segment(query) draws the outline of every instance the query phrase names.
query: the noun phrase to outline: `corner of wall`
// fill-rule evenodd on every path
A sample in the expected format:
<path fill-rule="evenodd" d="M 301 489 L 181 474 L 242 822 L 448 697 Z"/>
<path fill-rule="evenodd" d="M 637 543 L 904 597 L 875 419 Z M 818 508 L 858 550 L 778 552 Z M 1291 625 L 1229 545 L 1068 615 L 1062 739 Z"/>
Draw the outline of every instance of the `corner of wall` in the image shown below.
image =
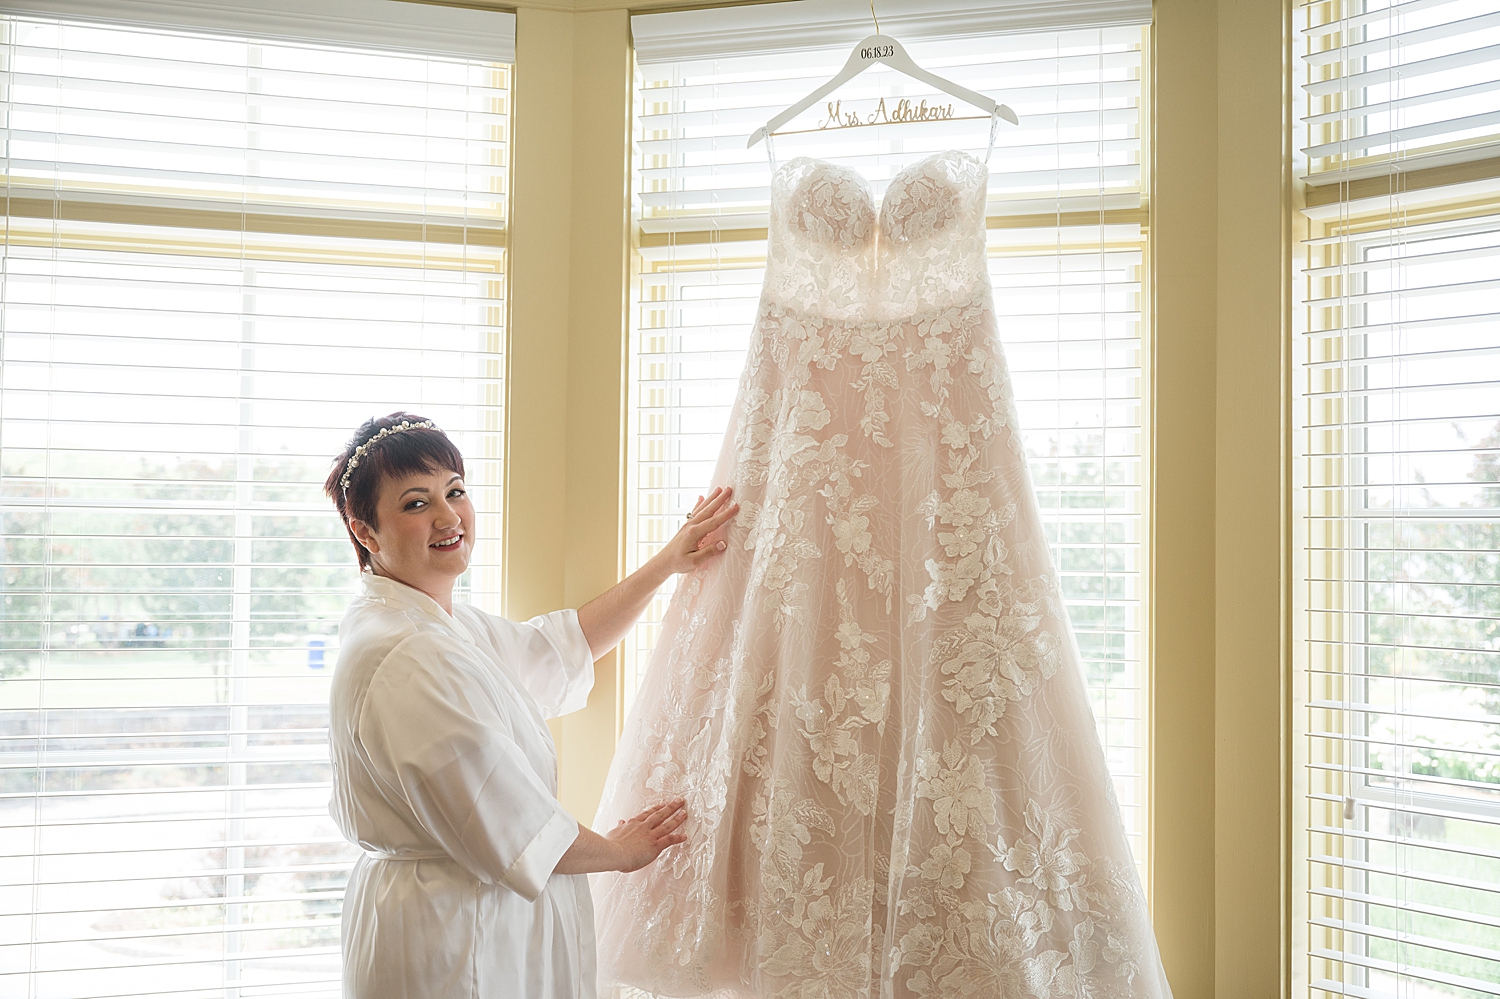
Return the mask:
<path fill-rule="evenodd" d="M 625 475 L 625 374 L 628 355 L 630 116 L 631 59 L 628 11 L 617 9 L 574 14 L 572 145 L 579 153 L 572 161 L 571 274 L 568 339 L 567 473 L 565 575 L 566 602 L 576 607 L 620 580 L 623 571 Z M 620 650 L 614 650 L 596 664 L 596 685 L 584 710 L 560 720 L 561 796 L 567 808 L 585 822 L 594 816 L 615 747 Z"/>
<path fill-rule="evenodd" d="M 1215 768 L 1215 995 L 1223 999 L 1264 999 L 1282 994 L 1282 858 L 1283 846 L 1282 733 L 1284 653 L 1282 611 L 1284 452 L 1283 439 L 1285 321 L 1284 88 L 1285 14 L 1282 0 L 1219 0 L 1217 32 L 1217 193 L 1215 433 Z"/>
<path fill-rule="evenodd" d="M 1162 956 L 1174 993 L 1183 999 L 1213 996 L 1215 989 L 1215 390 L 1217 290 L 1217 10 L 1201 0 L 1156 0 L 1153 25 L 1154 127 L 1151 197 L 1154 303 L 1153 373 L 1152 688 L 1153 915 Z"/>
<path fill-rule="evenodd" d="M 510 325 L 507 367 L 506 544 L 506 614 L 521 619 L 558 608 L 564 602 L 564 566 L 559 555 L 565 544 L 566 454 L 570 248 L 572 136 L 569 124 L 573 99 L 573 14 L 524 8 L 517 14 L 517 56 L 512 104 L 512 187 L 508 262 L 510 269 Z"/>

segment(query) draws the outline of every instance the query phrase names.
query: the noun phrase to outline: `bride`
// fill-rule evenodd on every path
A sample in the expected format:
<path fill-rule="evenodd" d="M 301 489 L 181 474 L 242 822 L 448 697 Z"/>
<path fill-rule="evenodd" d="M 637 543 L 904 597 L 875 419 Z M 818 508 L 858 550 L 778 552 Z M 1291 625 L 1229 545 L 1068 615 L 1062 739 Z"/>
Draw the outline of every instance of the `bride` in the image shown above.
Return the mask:
<path fill-rule="evenodd" d="M 330 810 L 345 836 L 364 850 L 350 877 L 342 918 L 344 995 L 349 999 L 474 999 L 501 995 L 539 999 L 594 999 L 594 931 L 586 873 L 638 870 L 681 839 L 682 801 L 661 800 L 599 835 L 578 824 L 557 801 L 557 759 L 544 719 L 582 708 L 593 683 L 593 661 L 619 643 L 665 578 L 721 556 L 724 544 L 705 541 L 738 512 L 726 491 L 709 496 L 651 562 L 584 606 L 517 623 L 453 601 L 454 583 L 468 566 L 474 543 L 474 508 L 465 487 L 463 456 L 440 428 L 416 415 L 396 413 L 366 422 L 335 460 L 325 487 L 349 533 L 361 569 L 358 588 L 340 627 L 342 649 L 330 696 L 330 744 L 335 780 Z"/>

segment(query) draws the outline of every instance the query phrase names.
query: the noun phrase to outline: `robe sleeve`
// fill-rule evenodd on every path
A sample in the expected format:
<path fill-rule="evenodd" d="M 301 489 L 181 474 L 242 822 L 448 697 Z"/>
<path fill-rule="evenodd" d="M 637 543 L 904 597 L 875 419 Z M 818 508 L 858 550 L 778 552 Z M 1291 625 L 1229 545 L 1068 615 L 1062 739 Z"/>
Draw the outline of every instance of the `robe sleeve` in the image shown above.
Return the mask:
<path fill-rule="evenodd" d="M 518 680 L 534 698 L 543 716 L 549 718 L 583 709 L 594 683 L 594 658 L 579 623 L 576 610 L 566 609 L 539 616 L 523 623 L 485 614 L 487 624 L 496 635 L 507 662 Z"/>
<path fill-rule="evenodd" d="M 416 636 L 393 649 L 371 680 L 358 724 L 360 738 L 377 774 L 407 803 L 423 830 L 450 856 L 482 882 L 504 885 L 531 902 L 541 894 L 557 863 L 578 836 L 578 825 L 542 781 L 512 735 L 509 722 L 494 708 L 491 693 L 474 687 L 483 682 L 479 667 L 466 661 L 461 652 Z"/>

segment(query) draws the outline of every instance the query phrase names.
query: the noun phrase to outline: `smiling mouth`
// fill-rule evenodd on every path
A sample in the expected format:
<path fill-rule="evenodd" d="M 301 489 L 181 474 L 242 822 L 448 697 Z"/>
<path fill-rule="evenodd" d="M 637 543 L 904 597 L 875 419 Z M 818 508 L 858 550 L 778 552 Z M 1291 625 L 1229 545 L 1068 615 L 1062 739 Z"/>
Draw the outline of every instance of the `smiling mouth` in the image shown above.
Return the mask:
<path fill-rule="evenodd" d="M 458 548 L 464 535 L 460 534 L 436 543 L 432 544 L 428 547 L 442 551 L 452 550 Z"/>

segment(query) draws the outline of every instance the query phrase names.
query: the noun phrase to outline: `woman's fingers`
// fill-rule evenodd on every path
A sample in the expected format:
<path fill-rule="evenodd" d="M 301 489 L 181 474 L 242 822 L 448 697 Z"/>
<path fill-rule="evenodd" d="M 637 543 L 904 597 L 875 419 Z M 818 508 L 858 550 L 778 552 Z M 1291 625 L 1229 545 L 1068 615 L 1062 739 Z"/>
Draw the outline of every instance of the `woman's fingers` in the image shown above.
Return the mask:
<path fill-rule="evenodd" d="M 693 538 L 693 548 L 687 553 L 689 558 L 696 562 L 702 561 L 726 550 L 728 544 L 722 539 L 713 544 L 705 544 L 704 540 L 722 527 L 740 511 L 738 503 L 726 508 L 712 519 L 694 528 L 691 533 L 697 536 Z"/>
<path fill-rule="evenodd" d="M 653 829 L 667 815 L 671 814 L 669 807 L 672 803 L 667 803 L 662 805 L 650 806 L 628 820 L 621 820 L 621 825 L 627 824 L 640 827 L 647 830 Z M 657 816 L 662 813 L 660 818 Z"/>
<path fill-rule="evenodd" d="M 642 822 L 648 828 L 653 829 L 657 827 L 674 813 L 685 807 L 685 800 L 678 798 L 647 809 L 637 816 L 637 820 Z"/>
<path fill-rule="evenodd" d="M 714 544 L 704 545 L 687 553 L 686 557 L 691 565 L 695 566 L 723 553 L 727 547 L 725 542 L 721 541 Z"/>
<path fill-rule="evenodd" d="M 695 542 L 719 529 L 740 511 L 740 505 L 736 503 L 721 508 L 712 516 L 690 525 L 689 530 L 689 535 L 694 538 Z"/>
<path fill-rule="evenodd" d="M 680 830 L 688 816 L 684 798 L 677 798 L 646 808 L 629 820 L 621 820 L 609 836 L 627 849 L 627 858 L 618 869 L 626 872 L 638 870 L 650 864 L 667 848 L 686 842 L 686 834 Z"/>
<path fill-rule="evenodd" d="M 667 804 L 653 812 L 651 818 L 642 826 L 658 850 L 665 847 L 664 840 L 669 839 L 681 826 L 685 822 L 687 814 L 685 806 L 681 801 Z"/>
<path fill-rule="evenodd" d="M 731 487 L 717 487 L 709 495 L 707 499 L 695 508 L 689 519 L 690 524 L 699 524 L 708 519 L 726 503 L 732 495 L 733 491 Z"/>
<path fill-rule="evenodd" d="M 686 841 L 686 834 L 680 831 L 682 825 L 686 822 L 688 815 L 685 807 L 679 809 L 658 825 L 654 829 L 650 830 L 656 849 L 663 850 L 670 846 Z"/>

